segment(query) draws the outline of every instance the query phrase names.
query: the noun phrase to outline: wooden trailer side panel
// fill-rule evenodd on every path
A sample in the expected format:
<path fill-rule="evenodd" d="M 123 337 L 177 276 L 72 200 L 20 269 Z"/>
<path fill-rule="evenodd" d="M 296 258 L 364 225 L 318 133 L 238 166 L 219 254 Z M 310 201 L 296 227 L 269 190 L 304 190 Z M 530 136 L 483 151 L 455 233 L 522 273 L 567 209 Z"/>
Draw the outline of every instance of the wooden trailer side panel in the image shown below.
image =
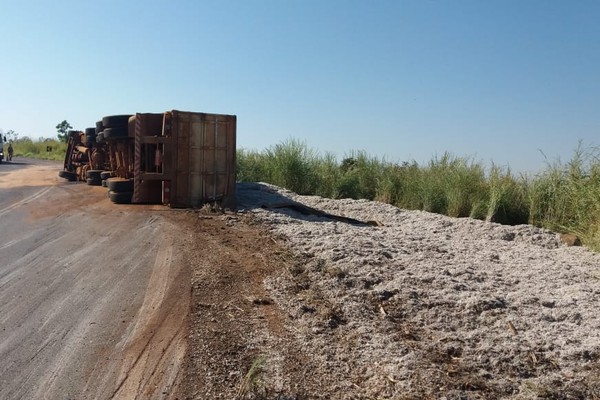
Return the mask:
<path fill-rule="evenodd" d="M 236 140 L 236 117 L 231 115 L 196 113 L 172 111 L 172 132 L 176 158 L 173 162 L 175 171 L 171 182 L 170 193 L 170 202 L 173 207 L 195 207 L 203 205 L 206 201 L 216 201 L 235 194 L 235 162 Z"/>

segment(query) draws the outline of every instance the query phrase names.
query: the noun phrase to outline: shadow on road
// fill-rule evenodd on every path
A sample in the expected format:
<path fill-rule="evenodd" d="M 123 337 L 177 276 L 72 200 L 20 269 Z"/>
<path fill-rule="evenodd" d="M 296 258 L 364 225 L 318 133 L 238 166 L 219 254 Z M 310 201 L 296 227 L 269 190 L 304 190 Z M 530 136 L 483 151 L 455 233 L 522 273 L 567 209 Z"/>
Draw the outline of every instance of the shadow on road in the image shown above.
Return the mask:
<path fill-rule="evenodd" d="M 13 165 L 18 165 L 16 166 L 23 165 L 31 165 L 31 163 L 20 161 L 8 161 L 4 160 L 3 162 L 2 160 L 2 164 Z"/>
<path fill-rule="evenodd" d="M 62 161 L 48 160 L 36 159 L 21 157 L 13 157 L 13 161 L 7 161 L 5 158 L 0 164 L 0 171 L 7 167 L 13 166 L 18 168 L 35 165 L 48 166 L 57 166 L 57 169 L 61 167 L 63 163 Z"/>

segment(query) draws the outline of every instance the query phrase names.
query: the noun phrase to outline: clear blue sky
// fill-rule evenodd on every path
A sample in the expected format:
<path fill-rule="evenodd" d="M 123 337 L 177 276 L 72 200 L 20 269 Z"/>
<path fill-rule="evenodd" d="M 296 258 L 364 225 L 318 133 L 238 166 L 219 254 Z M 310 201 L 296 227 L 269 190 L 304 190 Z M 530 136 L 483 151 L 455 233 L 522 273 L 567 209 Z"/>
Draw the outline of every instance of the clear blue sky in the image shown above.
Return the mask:
<path fill-rule="evenodd" d="M 331 151 L 342 157 L 351 150 L 359 150 L 394 161 L 416 160 L 421 163 L 447 151 L 459 156 L 471 156 L 486 163 L 493 161 L 519 171 L 535 171 L 544 165 L 542 151 L 550 158 L 569 159 L 579 140 L 597 146 L 600 138 L 600 1 L 504 0 L 468 0 L 362 1 L 346 0 L 82 1 L 0 0 L 0 129 L 17 131 L 21 136 L 56 137 L 55 125 L 66 118 L 76 129 L 85 129 L 105 115 L 180 110 L 234 114 L 238 115 L 238 147 L 261 150 L 290 138 L 300 139 L 319 152 Z"/>

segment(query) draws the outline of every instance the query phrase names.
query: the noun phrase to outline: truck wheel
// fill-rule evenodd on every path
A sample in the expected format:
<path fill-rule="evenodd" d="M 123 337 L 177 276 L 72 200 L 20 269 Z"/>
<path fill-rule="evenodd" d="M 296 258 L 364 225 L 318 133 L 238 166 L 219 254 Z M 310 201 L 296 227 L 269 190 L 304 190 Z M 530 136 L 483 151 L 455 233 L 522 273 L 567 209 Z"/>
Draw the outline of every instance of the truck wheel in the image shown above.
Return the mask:
<path fill-rule="evenodd" d="M 113 177 L 113 171 L 102 171 L 100 174 L 100 178 L 103 180 L 105 180 L 109 178 Z"/>
<path fill-rule="evenodd" d="M 109 198 L 113 203 L 120 204 L 130 204 L 132 200 L 133 192 L 119 192 L 109 191 Z"/>
<path fill-rule="evenodd" d="M 89 178 L 87 178 L 86 181 L 88 185 L 99 186 L 100 186 L 102 181 L 97 179 Z"/>
<path fill-rule="evenodd" d="M 94 143 L 96 143 L 96 139 L 97 135 L 96 132 L 96 128 L 86 128 L 85 131 L 86 143 L 86 147 L 91 148 L 93 147 Z"/>
<path fill-rule="evenodd" d="M 120 127 L 124 126 L 127 127 L 129 118 L 133 115 L 113 115 L 111 116 L 107 116 L 103 117 L 102 122 L 103 127 L 105 128 Z"/>
<path fill-rule="evenodd" d="M 101 173 L 105 171 L 101 170 L 87 170 L 86 173 L 86 178 L 90 179 L 101 180 Z"/>
<path fill-rule="evenodd" d="M 124 138 L 128 137 L 128 129 L 125 125 L 125 127 L 119 127 L 105 128 L 103 132 L 104 139 L 113 139 Z"/>
<path fill-rule="evenodd" d="M 107 181 L 107 186 L 110 191 L 117 192 L 133 192 L 134 186 L 132 179 L 112 178 L 108 178 Z"/>
<path fill-rule="evenodd" d="M 75 181 L 77 180 L 77 176 L 75 173 L 68 171 L 63 170 L 58 172 L 59 177 L 66 179 L 70 181 Z"/>

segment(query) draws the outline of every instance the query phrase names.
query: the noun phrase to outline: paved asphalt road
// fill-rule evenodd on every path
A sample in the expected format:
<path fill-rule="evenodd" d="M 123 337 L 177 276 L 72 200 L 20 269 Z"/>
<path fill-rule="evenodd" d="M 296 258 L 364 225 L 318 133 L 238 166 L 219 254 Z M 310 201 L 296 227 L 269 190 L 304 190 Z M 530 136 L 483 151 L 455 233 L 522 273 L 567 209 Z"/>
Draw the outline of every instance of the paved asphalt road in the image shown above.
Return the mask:
<path fill-rule="evenodd" d="M 189 299 L 189 277 L 177 246 L 177 226 L 165 215 L 167 211 L 157 206 L 113 205 L 107 198 L 105 188 L 70 182 L 57 177 L 61 163 L 14 159 L 13 163 L 0 163 L 0 399 L 59 399 L 170 398 L 178 379 L 180 361 L 185 350 L 184 326 Z"/>

